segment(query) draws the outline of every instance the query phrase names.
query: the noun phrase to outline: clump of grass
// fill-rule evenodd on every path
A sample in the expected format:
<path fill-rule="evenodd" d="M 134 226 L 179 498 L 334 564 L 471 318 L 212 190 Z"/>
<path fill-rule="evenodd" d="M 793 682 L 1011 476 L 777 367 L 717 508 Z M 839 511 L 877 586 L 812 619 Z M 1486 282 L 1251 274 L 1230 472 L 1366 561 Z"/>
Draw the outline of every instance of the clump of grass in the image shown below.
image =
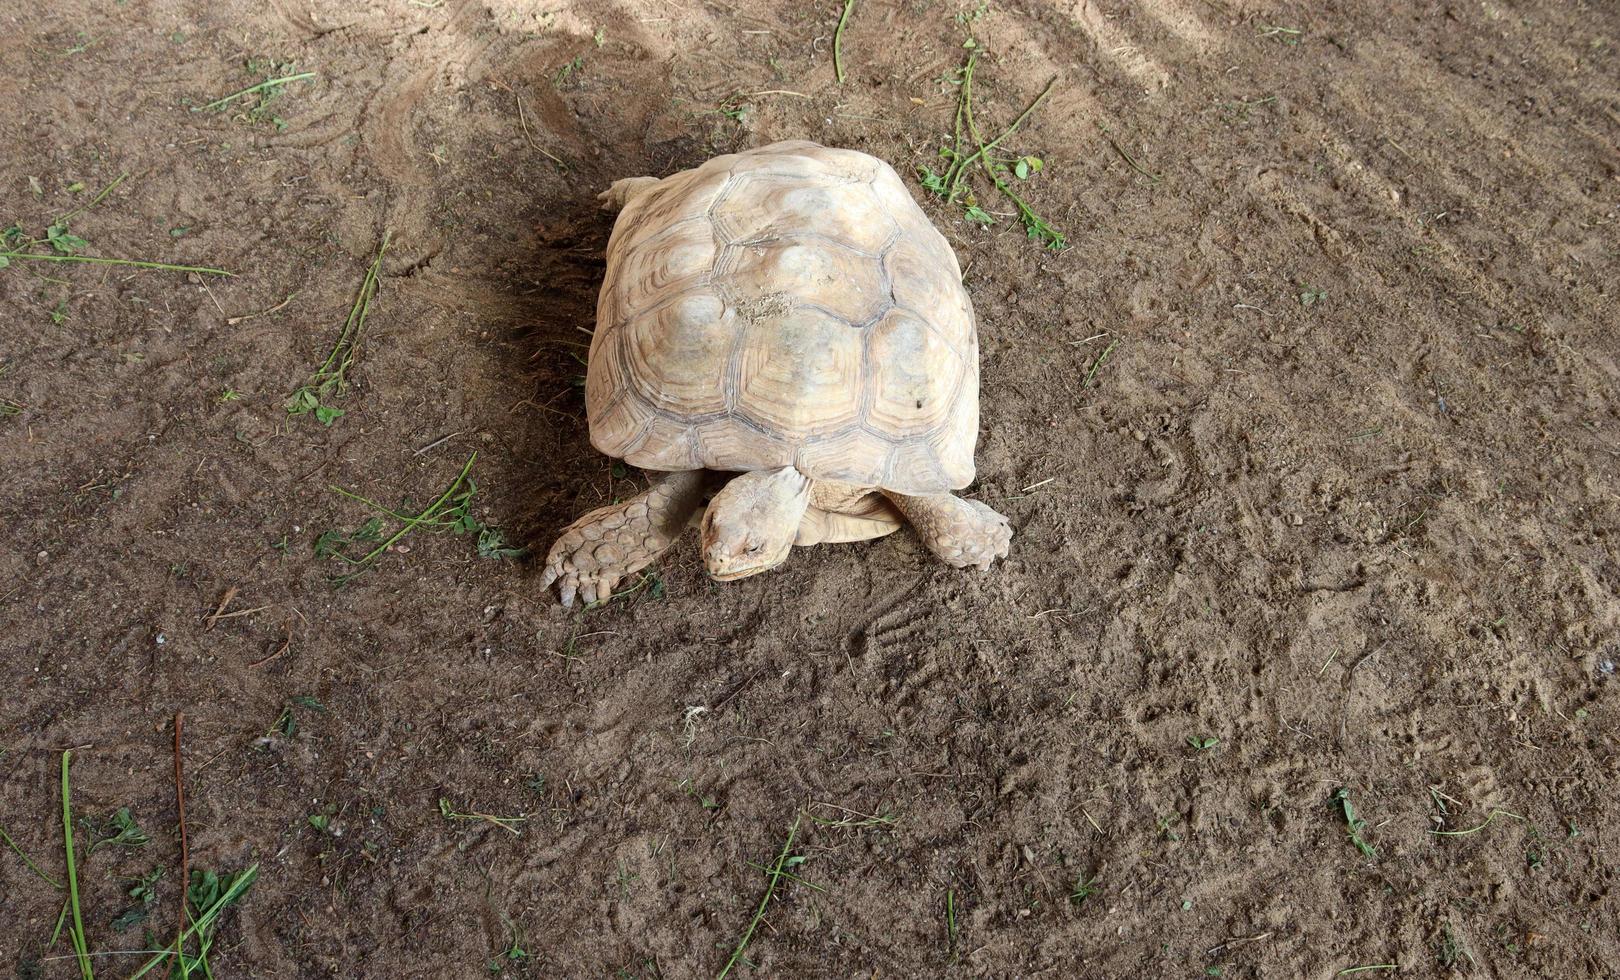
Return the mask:
<path fill-rule="evenodd" d="M 969 176 L 976 165 L 988 176 L 997 190 L 1013 203 L 1029 238 L 1055 251 L 1067 247 L 1065 237 L 1015 191 L 1007 178 L 1026 180 L 1044 170 L 1044 163 L 1039 157 L 998 155 L 996 151 L 1030 116 L 1050 94 L 1056 82 L 1055 77 L 1019 116 L 1002 132 L 986 142 L 979 130 L 974 113 L 973 88 L 978 55 L 975 43 L 970 40 L 968 60 L 957 76 L 958 94 L 951 145 L 941 149 L 940 154 L 947 162 L 945 172 L 937 173 L 926 167 L 920 168 L 921 184 L 950 204 L 961 204 L 966 219 L 985 225 L 994 224 L 994 218 L 982 207 L 970 185 Z"/>
<path fill-rule="evenodd" d="M 288 400 L 286 408 L 289 415 L 296 416 L 313 413 L 322 424 L 328 426 L 345 413 L 341 410 L 322 401 L 349 386 L 349 374 L 358 356 L 366 319 L 378 290 L 381 264 L 390 243 L 391 232 L 385 231 L 377 254 L 368 268 L 341 332 L 324 362 Z"/>
<path fill-rule="evenodd" d="M 1359 818 L 1349 798 L 1349 789 L 1340 787 L 1333 795 L 1333 801 L 1338 804 L 1347 827 L 1349 839 L 1364 856 L 1375 857 L 1377 853 L 1376 848 L 1365 840 L 1362 835 L 1366 825 L 1365 821 Z"/>
<path fill-rule="evenodd" d="M 1071 903 L 1078 906 L 1090 897 L 1098 892 L 1096 884 L 1100 876 L 1093 875 L 1090 879 L 1083 879 L 1077 880 L 1075 887 L 1069 896 Z"/>
<path fill-rule="evenodd" d="M 788 870 L 803 864 L 808 858 L 792 854 L 792 846 L 802 818 L 802 814 L 796 816 L 788 832 L 786 839 L 773 864 L 769 867 L 754 865 L 765 873 L 768 882 L 766 891 L 739 941 L 716 979 L 724 980 L 743 959 L 743 954 L 767 911 L 769 904 L 784 880 L 795 881 L 809 885 Z"/>

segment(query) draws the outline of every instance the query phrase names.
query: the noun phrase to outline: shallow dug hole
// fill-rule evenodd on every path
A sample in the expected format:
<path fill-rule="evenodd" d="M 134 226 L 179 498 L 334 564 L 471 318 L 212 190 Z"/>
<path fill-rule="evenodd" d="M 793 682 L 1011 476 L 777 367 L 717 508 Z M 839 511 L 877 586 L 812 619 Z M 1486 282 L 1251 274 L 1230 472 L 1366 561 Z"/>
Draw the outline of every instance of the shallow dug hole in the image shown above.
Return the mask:
<path fill-rule="evenodd" d="M 1620 345 L 1614 325 L 1620 154 L 1620 13 L 1612 4 L 996 3 L 855 3 L 832 66 L 838 4 L 188 2 L 71 0 L 0 7 L 0 182 L 6 252 L 122 258 L 228 270 L 227 276 L 12 257 L 0 272 L 0 770 L 0 825 L 18 847 L 0 850 L 1 949 L 17 976 L 79 976 L 66 933 L 49 943 L 65 898 L 60 755 L 68 748 L 83 938 L 103 976 L 132 974 L 181 922 L 174 716 L 181 713 L 188 871 L 258 872 L 211 933 L 218 976 L 715 976 L 748 935 L 732 976 L 1381 976 L 1605 976 L 1619 960 L 1614 805 L 1620 631 Z M 589 448 L 579 384 L 610 221 L 593 199 L 613 178 L 674 172 L 721 152 L 791 137 L 855 148 L 891 161 L 957 250 L 980 321 L 984 415 L 974 495 L 1012 517 L 1013 555 L 986 575 L 941 566 L 910 535 L 800 552 L 773 574 L 714 586 L 688 538 L 626 597 L 580 616 L 539 591 L 537 564 L 502 549 L 545 546 L 581 512 L 645 485 Z M 1012 187 L 1070 246 L 1045 250 L 982 173 L 970 182 L 985 227 L 915 181 L 952 137 L 957 73 L 975 52 L 975 118 L 995 133 L 1058 80 L 1004 149 L 1044 164 Z M 392 235 L 345 381 L 301 417 L 284 408 L 334 348 L 386 232 Z M 430 521 L 359 567 L 400 525 L 334 488 Z M 121 807 L 150 840 L 94 846 Z M 239 90 L 308 73 L 200 112 Z"/>

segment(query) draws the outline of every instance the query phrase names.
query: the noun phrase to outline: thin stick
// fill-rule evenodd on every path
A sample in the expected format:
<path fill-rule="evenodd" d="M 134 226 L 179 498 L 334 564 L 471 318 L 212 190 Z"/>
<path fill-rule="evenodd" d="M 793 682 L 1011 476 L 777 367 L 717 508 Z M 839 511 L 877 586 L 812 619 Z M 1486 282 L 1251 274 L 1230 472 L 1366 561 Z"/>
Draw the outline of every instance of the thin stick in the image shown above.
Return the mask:
<path fill-rule="evenodd" d="M 1389 963 L 1387 964 L 1379 964 L 1351 967 L 1340 971 L 1335 976 L 1341 976 L 1365 972 L 1393 970 L 1399 969 L 1398 963 Z"/>
<path fill-rule="evenodd" d="M 957 196 L 957 190 L 966 169 L 963 155 L 963 127 L 964 117 L 971 103 L 971 89 L 973 73 L 976 66 L 977 52 L 969 53 L 968 60 L 962 71 L 962 81 L 955 112 L 952 152 L 952 161 L 944 176 L 945 198 L 948 203 L 954 203 Z"/>
<path fill-rule="evenodd" d="M 773 866 L 765 872 L 769 880 L 767 890 L 753 916 L 744 934 L 716 980 L 723 980 L 740 961 L 748 944 L 761 921 L 782 877 L 786 877 L 785 867 L 797 829 L 802 818 L 802 814 L 796 816 L 786 840 Z"/>
<path fill-rule="evenodd" d="M 180 840 L 180 913 L 175 944 L 176 954 L 182 964 L 182 973 L 184 973 L 183 960 L 184 952 L 183 943 L 186 925 L 186 908 L 188 889 L 188 861 L 189 857 L 185 811 L 183 783 L 183 763 L 181 751 L 183 724 L 183 713 L 177 712 L 174 718 L 174 760 L 175 784 Z"/>
<path fill-rule="evenodd" d="M 0 827 L 0 837 L 21 859 L 33 873 L 57 889 L 61 889 L 61 884 L 53 878 L 41 870 L 21 849 L 4 829 Z"/>
<path fill-rule="evenodd" d="M 1088 370 L 1081 388 L 1090 388 L 1097 373 L 1104 362 L 1119 344 L 1117 337 L 1098 357 L 1092 364 Z"/>
<path fill-rule="evenodd" d="M 70 935 L 84 980 L 93 980 L 93 970 L 89 961 L 79 900 L 74 849 L 69 770 L 72 750 L 64 750 L 61 761 L 61 781 L 63 826 L 69 896 L 73 927 Z"/>
<path fill-rule="evenodd" d="M 1164 180 L 1163 176 L 1152 173 L 1130 155 L 1114 138 L 1110 130 L 1100 124 L 1099 127 L 1105 135 L 1106 139 L 1121 157 L 1134 169 L 1155 184 L 1160 183 Z"/>
<path fill-rule="evenodd" d="M 833 55 L 836 80 L 838 84 L 842 85 L 845 79 L 841 50 L 841 42 L 848 21 L 851 15 L 855 0 L 845 0 L 841 15 L 836 28 L 833 44 Z"/>
<path fill-rule="evenodd" d="M 74 255 L 53 255 L 11 251 L 0 251 L 0 258 L 111 265 L 180 272 L 207 274 L 234 277 L 234 273 L 217 268 L 187 266 L 145 261 Z"/>
<path fill-rule="evenodd" d="M 256 668 L 264 665 L 276 659 L 284 654 L 290 647 L 292 637 L 290 625 L 290 620 L 286 624 L 287 638 L 283 645 L 270 655 L 260 660 L 246 665 L 250 668 Z"/>
<path fill-rule="evenodd" d="M 205 629 L 211 630 L 239 591 L 239 587 L 234 585 L 227 589 L 214 612 L 206 618 Z"/>
<path fill-rule="evenodd" d="M 55 224 L 63 224 L 73 217 L 93 208 L 106 198 L 111 191 L 129 177 L 128 172 L 124 172 L 108 185 L 91 201 L 85 205 L 59 217 Z"/>
<path fill-rule="evenodd" d="M 227 318 L 226 325 L 235 325 L 254 318 L 276 312 L 288 305 L 300 293 L 295 291 L 280 303 L 273 307 L 258 312 Z"/>
<path fill-rule="evenodd" d="M 240 97 L 256 93 L 267 88 L 285 84 L 290 82 L 315 78 L 316 72 L 305 72 L 300 74 L 267 80 L 234 93 L 200 107 L 193 107 L 191 111 L 196 112 L 207 111 L 221 107 Z"/>
<path fill-rule="evenodd" d="M 1429 834 L 1439 836 L 1459 836 L 1470 835 L 1487 828 L 1499 815 L 1522 821 L 1526 819 L 1519 815 L 1500 809 L 1496 809 L 1491 812 L 1483 823 L 1471 828 L 1455 831 L 1446 831 L 1428 830 Z"/>

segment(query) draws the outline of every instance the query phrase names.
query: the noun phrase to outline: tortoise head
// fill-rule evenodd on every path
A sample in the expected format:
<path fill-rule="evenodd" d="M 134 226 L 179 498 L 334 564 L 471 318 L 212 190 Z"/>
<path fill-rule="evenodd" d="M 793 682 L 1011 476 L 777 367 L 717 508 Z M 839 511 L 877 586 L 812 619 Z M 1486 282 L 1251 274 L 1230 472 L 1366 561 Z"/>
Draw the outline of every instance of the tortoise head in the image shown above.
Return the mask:
<path fill-rule="evenodd" d="M 785 560 L 794 543 L 809 502 L 810 481 L 791 466 L 773 470 L 754 471 L 736 476 L 714 496 L 703 515 L 700 532 L 705 564 L 710 577 L 720 581 L 730 581 L 766 571 Z"/>

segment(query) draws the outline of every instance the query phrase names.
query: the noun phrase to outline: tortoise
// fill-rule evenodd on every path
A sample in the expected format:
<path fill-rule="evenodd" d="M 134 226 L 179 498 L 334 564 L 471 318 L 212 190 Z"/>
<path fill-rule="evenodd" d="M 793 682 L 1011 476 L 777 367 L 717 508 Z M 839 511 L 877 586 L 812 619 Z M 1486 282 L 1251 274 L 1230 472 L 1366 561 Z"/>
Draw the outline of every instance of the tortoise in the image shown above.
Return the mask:
<path fill-rule="evenodd" d="M 909 521 L 929 549 L 952 566 L 986 568 L 1009 552 L 1008 520 L 982 502 L 952 495 L 972 482 L 979 420 L 977 326 L 956 258 L 889 165 L 865 153 L 791 140 L 716 158 L 673 176 L 620 178 L 598 200 L 618 213 L 609 241 L 584 387 L 590 438 L 596 450 L 654 474 L 646 493 L 589 512 L 565 529 L 549 552 L 541 588 L 558 583 L 563 604 L 606 600 L 620 581 L 656 560 L 692 522 L 699 525 L 706 570 L 714 580 L 737 580 L 781 564 L 793 546 L 880 538 Z"/>

